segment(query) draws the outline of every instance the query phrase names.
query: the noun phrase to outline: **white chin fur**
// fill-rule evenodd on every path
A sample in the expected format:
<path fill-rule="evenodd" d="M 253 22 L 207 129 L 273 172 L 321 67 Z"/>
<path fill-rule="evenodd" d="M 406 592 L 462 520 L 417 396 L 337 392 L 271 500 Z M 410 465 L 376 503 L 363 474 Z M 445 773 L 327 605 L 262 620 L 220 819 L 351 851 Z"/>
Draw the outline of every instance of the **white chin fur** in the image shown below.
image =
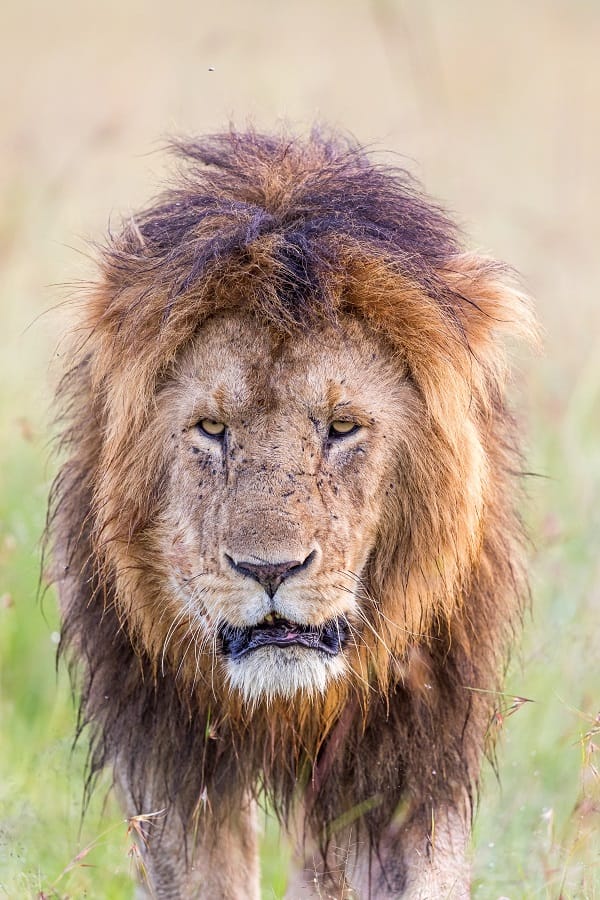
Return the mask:
<path fill-rule="evenodd" d="M 323 694 L 330 683 L 341 675 L 345 669 L 345 663 L 341 654 L 331 657 L 314 650 L 297 646 L 282 648 L 272 646 L 259 648 L 250 652 L 239 660 L 227 660 L 227 674 L 231 688 L 240 692 L 246 702 L 252 705 L 261 700 L 270 700 L 276 697 L 290 698 L 299 693 L 307 695 Z"/>

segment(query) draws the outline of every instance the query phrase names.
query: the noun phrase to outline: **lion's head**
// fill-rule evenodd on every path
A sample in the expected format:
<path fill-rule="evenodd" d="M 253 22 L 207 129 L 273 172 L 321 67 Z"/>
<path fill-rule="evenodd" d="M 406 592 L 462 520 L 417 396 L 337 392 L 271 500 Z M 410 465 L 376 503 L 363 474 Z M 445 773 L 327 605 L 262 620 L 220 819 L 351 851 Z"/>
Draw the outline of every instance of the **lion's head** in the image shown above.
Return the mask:
<path fill-rule="evenodd" d="M 235 310 L 210 317 L 168 372 L 158 395 L 149 429 L 162 455 L 158 467 L 165 472 L 160 509 L 144 535 L 144 548 L 159 585 L 152 624 L 168 609 L 158 635 L 147 634 L 178 665 L 188 652 L 188 667 L 195 678 L 204 673 L 197 653 L 214 652 L 225 669 L 229 683 L 248 698 L 324 690 L 332 678 L 341 678 L 364 665 L 357 651 L 373 621 L 375 599 L 369 592 L 368 566 L 383 567 L 377 551 L 394 539 L 388 534 L 398 515 L 398 481 L 409 474 L 398 470 L 414 427 L 411 420 L 422 415 L 422 405 L 408 377 L 405 361 L 396 358 L 392 344 L 355 317 L 341 312 L 337 322 L 282 333 L 251 313 Z M 398 619 L 399 629 L 383 630 L 396 649 L 405 643 L 406 630 L 418 627 L 384 604 L 380 612 Z"/>
<path fill-rule="evenodd" d="M 161 474 L 152 517 L 125 542 L 114 536 L 107 549 L 114 562 L 118 594 L 154 656 L 197 682 L 215 668 L 248 699 L 325 690 L 331 680 L 355 677 L 367 682 L 374 665 L 386 667 L 432 627 L 432 617 L 440 608 L 449 613 L 480 540 L 485 486 L 485 451 L 469 418 L 462 422 L 453 448 L 442 440 L 411 375 L 406 352 L 348 307 L 333 320 L 282 331 L 251 311 L 235 308 L 210 316 L 167 368 L 127 464 L 127 478 L 144 479 Z M 429 546 L 435 534 L 435 559 L 410 559 L 420 539 Z M 132 511 L 111 483 L 105 505 L 116 499 L 124 516 Z"/>
<path fill-rule="evenodd" d="M 264 733 L 290 723 L 298 765 L 317 750 L 353 697 L 366 715 L 374 696 L 383 711 L 393 692 L 405 692 L 397 728 L 420 728 L 420 702 L 442 719 L 453 715 L 452 685 L 463 683 L 484 691 L 494 686 L 522 593 L 512 476 L 516 463 L 512 426 L 503 401 L 507 366 L 498 333 L 527 333 L 533 326 L 527 304 L 499 263 L 464 252 L 454 227 L 403 172 L 377 166 L 353 143 L 314 136 L 307 142 L 234 133 L 175 146 L 185 163 L 178 182 L 149 209 L 129 221 L 104 249 L 99 280 L 88 291 L 72 368 L 64 380 L 61 397 L 67 412 L 64 436 L 69 458 L 56 484 L 53 528 L 59 557 L 65 638 L 86 665 L 85 712 L 101 729 L 99 765 L 135 726 L 126 706 L 137 695 L 140 666 L 147 692 L 138 713 L 147 726 L 162 690 L 172 699 L 155 746 L 166 744 L 176 695 L 187 710 L 219 708 L 226 729 L 277 702 L 283 719 L 263 719 L 251 741 L 264 771 Z M 182 743 L 198 749 L 182 712 Z M 231 738 L 240 761 L 248 730 Z M 439 750 L 461 759 L 457 740 Z M 102 698 L 118 694 L 123 702 L 110 710 Z"/>

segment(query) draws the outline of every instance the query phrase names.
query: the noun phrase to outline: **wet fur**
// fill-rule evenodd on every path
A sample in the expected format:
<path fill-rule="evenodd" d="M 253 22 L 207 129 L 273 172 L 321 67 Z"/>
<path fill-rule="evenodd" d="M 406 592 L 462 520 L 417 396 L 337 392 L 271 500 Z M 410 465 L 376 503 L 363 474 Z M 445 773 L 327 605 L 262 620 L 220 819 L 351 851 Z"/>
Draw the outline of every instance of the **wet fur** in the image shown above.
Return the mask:
<path fill-rule="evenodd" d="M 214 831 L 249 797 L 266 796 L 283 823 L 289 823 L 302 798 L 308 834 L 331 869 L 331 845 L 366 846 L 375 860 L 395 827 L 399 835 L 423 834 L 431 842 L 435 817 L 457 809 L 462 822 L 470 819 L 480 763 L 510 643 L 519 624 L 527 591 L 522 558 L 522 532 L 516 509 L 520 466 L 517 430 L 504 398 L 507 369 L 501 333 L 530 337 L 535 330 L 527 302 L 501 264 L 464 252 L 456 228 L 402 170 L 381 167 L 351 140 L 315 134 L 308 140 L 234 132 L 173 145 L 183 164 L 174 183 L 156 203 L 130 221 L 100 251 L 98 280 L 83 291 L 71 365 L 58 392 L 64 460 L 50 500 L 49 530 L 63 617 L 61 647 L 79 676 L 82 726 L 90 726 L 90 775 L 110 765 L 126 788 L 128 808 L 142 812 L 158 798 L 189 837 L 204 815 Z M 168 372 L 212 315 L 241 309 L 285 339 L 353 317 L 381 339 L 422 412 L 409 432 L 382 510 L 378 542 L 360 578 L 376 604 L 368 606 L 369 626 L 357 631 L 362 678 L 349 673 L 320 692 L 247 706 L 236 691 L 214 684 L 214 661 L 207 665 L 205 682 L 161 652 L 169 624 L 150 614 L 150 599 L 165 589 L 148 536 L 168 486 L 168 458 L 149 428 Z M 398 897 L 407 887 L 406 864 L 390 863 L 386 890 Z M 185 640 L 185 620 L 176 640 Z"/>

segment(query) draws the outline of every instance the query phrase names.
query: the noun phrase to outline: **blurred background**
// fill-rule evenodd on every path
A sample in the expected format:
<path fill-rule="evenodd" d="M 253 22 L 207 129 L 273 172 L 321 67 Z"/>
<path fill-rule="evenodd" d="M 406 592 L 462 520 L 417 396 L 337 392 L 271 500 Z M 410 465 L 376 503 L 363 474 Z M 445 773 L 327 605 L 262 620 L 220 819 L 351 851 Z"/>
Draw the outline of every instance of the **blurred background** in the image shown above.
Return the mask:
<path fill-rule="evenodd" d="M 167 135 L 226 129 L 229 122 L 306 131 L 315 120 L 337 125 L 411 170 L 464 226 L 472 246 L 507 260 L 520 271 L 545 328 L 543 357 L 515 357 L 514 401 L 527 436 L 528 479 L 533 601 L 520 653 L 515 655 L 498 715 L 500 778 L 486 764 L 474 844 L 475 898 L 600 898 L 600 795 L 594 751 L 600 744 L 600 315 L 597 297 L 600 286 L 600 3 L 596 0 L 508 0 L 501 3 L 434 0 L 196 0 L 106 0 L 102 2 L 4 0 L 0 17 L 0 896 L 12 898 L 131 898 L 136 859 L 130 834 L 104 783 L 81 823 L 85 739 L 72 749 L 75 709 L 64 670 L 54 674 L 58 622 L 52 591 L 38 603 L 39 550 L 47 491 L 57 464 L 50 455 L 50 401 L 60 367 L 61 342 L 69 326 L 62 303 L 91 271 L 86 242 L 150 199 L 169 169 L 161 148 Z M 264 817 L 264 898 L 281 897 L 285 888 L 288 848 Z"/>

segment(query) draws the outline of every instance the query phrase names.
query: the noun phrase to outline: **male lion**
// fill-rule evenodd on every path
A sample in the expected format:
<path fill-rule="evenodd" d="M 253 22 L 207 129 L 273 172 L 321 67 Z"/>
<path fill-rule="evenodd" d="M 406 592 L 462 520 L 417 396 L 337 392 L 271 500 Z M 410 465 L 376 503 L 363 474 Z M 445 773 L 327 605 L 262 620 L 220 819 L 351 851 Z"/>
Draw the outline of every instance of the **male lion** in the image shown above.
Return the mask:
<path fill-rule="evenodd" d="M 259 896 L 255 805 L 262 797 L 297 837 L 299 862 L 288 896 L 461 898 L 469 895 L 468 839 L 479 766 L 509 643 L 526 593 L 515 492 L 519 464 L 514 425 L 505 405 L 506 361 L 499 334 L 533 334 L 532 314 L 500 264 L 462 251 L 456 228 L 402 171 L 377 165 L 353 142 L 320 134 L 301 140 L 235 132 L 173 145 L 183 161 L 178 179 L 157 202 L 112 234 L 101 256 L 99 277 L 84 295 L 71 366 L 59 391 L 66 459 L 52 492 L 50 526 L 63 619 L 61 646 L 82 674 L 82 723 L 91 727 L 91 775 L 110 764 L 128 815 L 152 814 L 142 850 L 152 897 L 255 898 Z"/>

